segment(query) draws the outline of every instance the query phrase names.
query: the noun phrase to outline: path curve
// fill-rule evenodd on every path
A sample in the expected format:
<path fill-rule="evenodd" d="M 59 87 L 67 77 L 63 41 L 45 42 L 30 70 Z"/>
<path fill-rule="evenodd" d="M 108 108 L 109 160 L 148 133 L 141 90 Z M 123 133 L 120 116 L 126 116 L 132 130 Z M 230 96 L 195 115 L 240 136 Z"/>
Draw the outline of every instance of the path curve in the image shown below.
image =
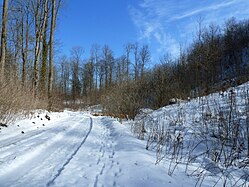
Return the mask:
<path fill-rule="evenodd" d="M 91 117 L 89 117 L 90 119 L 90 126 L 89 130 L 86 135 L 83 139 L 79 146 L 75 150 L 65 162 L 59 170 L 58 168 L 58 171 L 54 177 L 49 181 L 48 182 L 46 186 L 50 186 L 54 184 L 54 180 L 55 181 L 57 177 L 59 177 L 61 173 L 70 162 L 74 157 L 85 142 L 91 132 L 93 124 L 93 121 Z"/>

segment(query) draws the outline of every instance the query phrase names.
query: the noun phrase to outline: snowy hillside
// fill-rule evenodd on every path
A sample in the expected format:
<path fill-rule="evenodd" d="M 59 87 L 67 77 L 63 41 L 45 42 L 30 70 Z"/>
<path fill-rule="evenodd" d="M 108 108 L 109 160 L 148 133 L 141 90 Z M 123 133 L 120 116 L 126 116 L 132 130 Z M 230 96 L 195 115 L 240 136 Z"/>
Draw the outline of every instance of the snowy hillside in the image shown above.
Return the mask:
<path fill-rule="evenodd" d="M 134 122 L 130 121 L 120 124 L 117 119 L 109 117 L 93 116 L 88 112 L 72 112 L 68 111 L 56 113 L 35 112 L 32 118 L 17 122 L 7 127 L 1 127 L 0 134 L 0 187 L 14 186 L 18 187 L 49 186 L 131 186 L 135 187 L 148 186 L 190 187 L 195 186 L 248 186 L 249 182 L 248 137 L 248 92 L 248 83 L 235 89 L 231 89 L 223 93 L 217 93 L 201 98 L 197 98 L 191 101 L 168 106 L 155 111 L 148 110 L 137 116 Z"/>
<path fill-rule="evenodd" d="M 183 168 L 186 175 L 194 177 L 197 186 L 248 186 L 249 182 L 249 149 L 248 145 L 249 137 L 249 85 L 247 83 L 236 88 L 231 88 L 224 92 L 211 94 L 205 97 L 194 99 L 188 102 L 186 101 L 173 105 L 162 108 L 153 112 L 143 113 L 137 116 L 135 121 L 131 127 L 134 134 L 140 139 L 146 140 L 146 149 L 156 151 L 156 162 L 160 165 L 168 165 L 167 174 L 173 177 L 177 172 L 177 168 Z"/>

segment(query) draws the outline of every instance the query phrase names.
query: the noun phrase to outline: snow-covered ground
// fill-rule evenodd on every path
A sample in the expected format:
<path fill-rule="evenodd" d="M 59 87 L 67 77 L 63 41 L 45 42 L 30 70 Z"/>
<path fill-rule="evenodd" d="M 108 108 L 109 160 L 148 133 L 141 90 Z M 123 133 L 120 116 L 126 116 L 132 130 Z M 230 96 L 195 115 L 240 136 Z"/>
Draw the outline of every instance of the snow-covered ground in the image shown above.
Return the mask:
<path fill-rule="evenodd" d="M 46 112 L 37 111 L 32 118 L 19 121 L 7 127 L 0 127 L 0 187 L 7 187 L 11 186 L 20 187 L 55 186 L 91 186 L 96 187 L 101 186 L 160 187 L 225 186 L 248 186 L 249 180 L 249 161 L 246 155 L 247 150 L 249 111 L 249 85 L 248 83 L 221 94 L 215 93 L 203 98 L 198 98 L 191 101 L 165 107 L 155 111 L 143 110 L 148 114 L 137 116 L 135 121 L 126 122 L 122 124 L 115 118 L 99 116 L 93 116 L 89 112 L 74 112 L 66 111 L 59 113 L 48 113 L 50 120 L 45 117 Z"/>
<path fill-rule="evenodd" d="M 141 186 L 145 187 L 158 186 L 191 186 L 195 183 L 194 179 L 186 176 L 181 168 L 172 176 L 168 176 L 166 170 L 166 165 L 155 165 L 155 153 L 145 150 L 145 142 L 134 138 L 127 127 L 121 124 L 115 119 L 108 117 L 93 117 L 89 113 L 65 111 L 61 113 L 54 113 L 48 114 L 51 119 L 47 120 L 44 114 L 35 114 L 36 118 L 22 120 L 11 125 L 7 128 L 1 128 L 0 133 L 0 186 L 4 187 L 17 186 L 15 187 L 60 186 L 95 186 L 132 186 L 136 187 Z"/>
<path fill-rule="evenodd" d="M 247 187 L 249 184 L 249 159 L 247 155 L 249 150 L 248 146 L 249 140 L 249 82 L 235 88 L 231 88 L 224 92 L 211 94 L 207 96 L 161 108 L 155 111 L 143 112 L 136 117 L 135 121 L 131 126 L 132 131 L 138 138 L 143 139 L 147 142 L 146 149 L 157 152 L 155 157 L 157 164 L 166 166 L 168 175 L 178 175 L 180 172 L 174 169 L 184 170 L 187 176 L 191 176 L 196 179 L 196 186 L 243 186 Z"/>

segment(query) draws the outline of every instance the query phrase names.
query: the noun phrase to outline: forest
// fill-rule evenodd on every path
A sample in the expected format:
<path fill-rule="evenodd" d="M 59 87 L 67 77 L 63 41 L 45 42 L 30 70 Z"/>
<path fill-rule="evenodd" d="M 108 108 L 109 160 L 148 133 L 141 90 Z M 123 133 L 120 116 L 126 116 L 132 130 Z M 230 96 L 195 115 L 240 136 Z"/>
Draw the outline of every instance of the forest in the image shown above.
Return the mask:
<path fill-rule="evenodd" d="M 179 46 L 179 55 L 174 55 L 173 51 L 164 51 L 155 58 L 152 48 L 152 43 L 144 43 L 140 40 L 118 44 L 123 48 L 121 54 L 117 55 L 117 50 L 109 43 L 103 44 L 94 43 L 90 46 L 75 46 L 66 52 L 62 50 L 58 31 L 62 11 L 66 4 L 66 0 L 3 0 L 3 5 L 0 9 L 1 14 L 0 27 L 1 40 L 0 49 L 0 168 L 0 186 L 105 186 L 248 186 L 249 180 L 249 58 L 249 20 L 232 17 L 220 24 L 206 22 L 204 18 L 196 20 L 196 30 L 189 44 Z M 187 10 L 182 16 L 169 15 L 175 19 L 188 18 L 200 12 L 216 11 L 234 6 L 236 1 L 213 1 L 206 9 L 202 7 L 206 4 L 202 2 L 190 14 Z M 137 6 L 150 7 L 151 0 Z"/>
<path fill-rule="evenodd" d="M 229 87 L 242 84 L 248 80 L 249 40 L 249 20 L 238 21 L 234 18 L 230 18 L 222 26 L 214 24 L 202 25 L 201 21 L 191 44 L 184 48 L 179 45 L 180 56 L 175 58 L 166 52 L 156 59 L 152 59 L 149 45 L 136 42 L 123 44 L 123 55 L 115 57 L 115 51 L 107 44 L 103 46 L 93 44 L 88 58 L 84 54 L 84 46 L 76 46 L 71 49 L 70 56 L 60 54 L 55 40 L 56 30 L 56 24 L 63 2 L 62 0 L 5 0 L 2 9 L 1 31 L 0 88 L 1 92 L 0 105 L 0 118 L 3 124 L 13 119 L 13 115 L 8 114 L 27 113 L 31 110 L 39 108 L 51 111 L 59 111 L 65 108 L 78 109 L 93 105 L 101 104 L 107 114 L 118 115 L 125 115 L 133 119 L 141 108 L 150 108 L 155 109 L 169 104 L 171 98 L 187 99 L 205 95 L 217 91 L 224 90 Z"/>

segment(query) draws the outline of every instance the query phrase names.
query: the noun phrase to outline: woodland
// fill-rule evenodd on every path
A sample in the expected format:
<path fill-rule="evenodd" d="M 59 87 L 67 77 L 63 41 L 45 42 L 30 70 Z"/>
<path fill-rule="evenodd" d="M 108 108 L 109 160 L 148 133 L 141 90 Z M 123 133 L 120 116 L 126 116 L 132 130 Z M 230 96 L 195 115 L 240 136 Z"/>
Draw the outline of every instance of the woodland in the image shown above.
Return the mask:
<path fill-rule="evenodd" d="M 0 87 L 1 92 L 0 103 L 0 118 L 3 124 L 14 118 L 12 114 L 24 114 L 34 109 L 46 109 L 50 111 L 59 111 L 65 108 L 78 109 L 101 104 L 106 114 L 119 115 L 125 115 L 133 119 L 141 108 L 150 108 L 155 109 L 169 104 L 171 98 L 187 99 L 205 95 L 217 91 L 224 90 L 229 87 L 242 84 L 248 80 L 249 40 L 249 20 L 238 21 L 235 17 L 228 20 L 221 26 L 215 24 L 203 25 L 201 19 L 197 21 L 198 28 L 191 44 L 184 48 L 179 45 L 180 57 L 173 57 L 168 53 L 162 54 L 158 59 L 152 59 L 149 45 L 136 42 L 123 44 L 123 55 L 117 56 L 108 44 L 101 46 L 93 43 L 89 57 L 85 56 L 83 46 L 76 46 L 71 49 L 70 56 L 59 53 L 57 44 L 55 40 L 56 30 L 56 24 L 63 4 L 62 0 L 5 0 L 2 9 L 1 32 Z"/>

